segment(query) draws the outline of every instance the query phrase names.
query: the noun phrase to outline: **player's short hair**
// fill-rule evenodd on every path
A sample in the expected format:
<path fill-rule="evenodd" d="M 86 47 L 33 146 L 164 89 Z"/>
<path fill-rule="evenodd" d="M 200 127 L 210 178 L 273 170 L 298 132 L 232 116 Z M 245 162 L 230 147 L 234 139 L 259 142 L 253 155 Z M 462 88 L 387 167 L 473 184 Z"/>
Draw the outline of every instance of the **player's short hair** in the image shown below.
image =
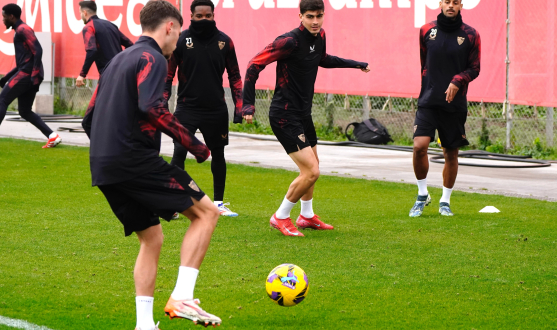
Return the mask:
<path fill-rule="evenodd" d="M 16 19 L 20 19 L 22 11 L 22 9 L 16 4 L 11 3 L 6 5 L 2 8 L 3 12 L 7 15 L 13 15 Z"/>
<path fill-rule="evenodd" d="M 193 0 L 193 1 L 190 6 L 191 13 L 194 13 L 196 7 L 199 6 L 207 6 L 211 7 L 212 12 L 214 12 L 214 3 L 210 0 Z"/>
<path fill-rule="evenodd" d="M 325 7 L 323 0 L 301 0 L 299 5 L 300 9 L 300 13 L 303 14 L 308 11 L 324 11 Z"/>
<path fill-rule="evenodd" d="M 182 16 L 176 7 L 169 2 L 164 0 L 150 0 L 140 12 L 140 23 L 143 31 L 149 31 L 151 32 L 155 30 L 163 23 L 168 19 L 172 18 L 177 20 L 182 27 L 183 23 L 183 19 Z"/>
<path fill-rule="evenodd" d="M 89 1 L 81 1 L 80 0 L 79 5 L 81 9 L 85 9 L 92 13 L 96 13 L 97 11 L 97 6 L 95 2 L 91 0 Z"/>

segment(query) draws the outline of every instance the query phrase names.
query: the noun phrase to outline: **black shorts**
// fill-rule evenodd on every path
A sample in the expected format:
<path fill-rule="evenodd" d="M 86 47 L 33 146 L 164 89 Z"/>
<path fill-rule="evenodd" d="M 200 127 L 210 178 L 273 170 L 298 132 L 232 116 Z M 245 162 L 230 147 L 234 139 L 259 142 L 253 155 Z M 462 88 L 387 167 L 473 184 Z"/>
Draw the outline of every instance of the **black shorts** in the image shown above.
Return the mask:
<path fill-rule="evenodd" d="M 418 108 L 414 124 L 414 137 L 429 136 L 432 142 L 435 141 L 435 131 L 438 131 L 442 147 L 450 149 L 456 149 L 470 144 L 466 138 L 465 125 L 467 118 L 467 112 L 450 112 L 439 110 L 435 110 L 424 108 Z"/>
<path fill-rule="evenodd" d="M 169 221 L 175 212 L 181 213 L 193 205 L 192 198 L 200 200 L 206 195 L 196 184 L 187 172 L 168 164 L 163 164 L 161 167 L 131 180 L 119 183 L 99 186 L 99 188 L 105 196 L 112 210 L 124 227 L 125 235 L 128 236 L 135 232 L 141 231 L 153 226 L 160 224 L 159 217 Z"/>
<path fill-rule="evenodd" d="M 226 109 L 208 112 L 194 111 L 187 109 L 182 109 L 178 108 L 174 114 L 183 126 L 193 133 L 195 133 L 199 129 L 203 136 L 204 142 L 210 150 L 226 146 L 229 142 L 229 117 L 228 110 Z"/>
<path fill-rule="evenodd" d="M 278 140 L 284 148 L 287 154 L 293 153 L 308 147 L 314 147 L 317 143 L 317 137 L 313 121 L 311 116 L 298 117 L 296 116 L 289 115 L 280 117 L 274 116 L 269 117 L 271 127 Z"/>

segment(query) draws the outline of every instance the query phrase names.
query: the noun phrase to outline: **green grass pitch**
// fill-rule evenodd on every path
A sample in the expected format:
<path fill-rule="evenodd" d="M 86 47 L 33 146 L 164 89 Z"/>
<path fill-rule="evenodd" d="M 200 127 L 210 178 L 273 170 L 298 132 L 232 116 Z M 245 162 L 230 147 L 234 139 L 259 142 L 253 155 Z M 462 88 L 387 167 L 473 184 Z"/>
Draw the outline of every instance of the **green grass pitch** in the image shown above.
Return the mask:
<path fill-rule="evenodd" d="M 440 217 L 436 210 L 441 190 L 431 189 L 434 202 L 420 219 L 410 219 L 408 214 L 417 190 L 413 185 L 326 176 L 320 178 L 316 187 L 314 207 L 324 221 L 335 225 L 335 231 L 306 231 L 304 238 L 287 238 L 269 227 L 269 218 L 278 206 L 296 173 L 229 164 L 226 199 L 240 216 L 236 218 L 221 218 L 202 268 L 195 293 L 207 310 L 223 318 L 222 329 L 503 329 L 557 329 L 557 203 L 457 192 L 452 195 L 454 218 Z M 121 227 L 99 190 L 91 187 L 87 148 L 61 146 L 51 150 L 41 149 L 37 142 L 0 139 L 0 316 L 25 320 L 54 329 L 133 329 L 135 325 L 135 304 L 132 272 L 139 243 L 134 236 L 125 238 Z M 190 321 L 164 318 L 163 308 L 174 286 L 179 260 L 179 245 L 189 222 L 183 217 L 177 221 L 162 223 L 165 237 L 155 295 L 155 319 L 163 330 L 196 328 Z M 298 307 L 280 308 L 265 295 L 265 279 L 272 267 L 285 262 L 298 264 L 308 274 L 310 285 L 308 297 Z M 209 163 L 199 165 L 190 160 L 185 166 L 203 190 L 212 198 L 212 182 Z M 503 212 L 497 214 L 479 214 L 479 209 L 492 204 Z M 291 213 L 297 217 L 299 205 Z"/>

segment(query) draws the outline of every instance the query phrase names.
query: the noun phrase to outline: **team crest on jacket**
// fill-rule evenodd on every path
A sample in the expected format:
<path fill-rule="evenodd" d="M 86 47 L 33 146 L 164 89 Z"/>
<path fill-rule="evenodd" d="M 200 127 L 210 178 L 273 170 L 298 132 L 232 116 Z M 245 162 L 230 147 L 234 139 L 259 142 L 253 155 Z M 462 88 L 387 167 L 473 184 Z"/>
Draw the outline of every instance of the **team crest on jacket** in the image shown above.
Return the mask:
<path fill-rule="evenodd" d="M 437 29 L 432 29 L 430 33 L 429 39 L 431 40 L 435 40 L 437 33 Z"/>
<path fill-rule="evenodd" d="M 193 43 L 192 38 L 186 38 L 186 45 L 188 49 L 190 49 L 194 48 L 193 45 Z"/>
<path fill-rule="evenodd" d="M 464 37 L 457 37 L 458 44 L 461 45 L 464 43 L 465 39 Z"/>
<path fill-rule="evenodd" d="M 200 192 L 200 190 L 196 183 L 192 180 L 189 184 L 189 187 L 195 191 L 198 192 Z"/>
<path fill-rule="evenodd" d="M 226 43 L 224 41 L 220 41 L 219 40 L 218 45 L 221 51 L 223 48 L 224 48 Z"/>
<path fill-rule="evenodd" d="M 301 141 L 305 143 L 306 139 L 304 134 L 300 134 L 298 137 Z"/>

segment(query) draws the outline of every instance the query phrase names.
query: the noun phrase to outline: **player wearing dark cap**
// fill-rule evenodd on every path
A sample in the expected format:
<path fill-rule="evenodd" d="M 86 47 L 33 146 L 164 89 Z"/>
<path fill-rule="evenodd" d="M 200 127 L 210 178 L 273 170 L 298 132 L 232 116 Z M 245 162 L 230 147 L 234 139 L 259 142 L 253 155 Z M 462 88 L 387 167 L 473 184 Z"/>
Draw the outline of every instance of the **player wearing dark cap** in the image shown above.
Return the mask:
<path fill-rule="evenodd" d="M 96 63 L 97 69 L 100 75 L 104 71 L 105 67 L 112 58 L 122 51 L 122 45 L 126 48 L 130 47 L 134 44 L 119 30 L 117 26 L 107 20 L 101 19 L 96 15 L 97 9 L 97 4 L 93 1 L 81 1 L 79 4 L 81 13 L 81 17 L 85 25 L 82 31 L 83 38 L 86 52 L 86 56 L 84 64 L 76 83 L 78 87 L 84 86 L 84 81 L 94 61 Z"/>
<path fill-rule="evenodd" d="M 32 111 L 32 106 L 36 95 L 43 80 L 44 76 L 42 61 L 42 48 L 35 35 L 34 31 L 20 19 L 22 10 L 17 4 L 7 4 L 2 9 L 3 21 L 7 29 L 11 28 L 15 31 L 14 36 L 14 42 L 16 67 L 0 79 L 0 87 L 3 88 L 0 94 L 0 125 L 6 114 L 8 106 L 17 98 L 19 107 L 18 110 L 21 117 L 29 122 L 39 129 L 48 139 L 43 148 L 49 148 L 54 147 L 61 142 L 60 136 L 49 128 L 39 116 Z"/>
<path fill-rule="evenodd" d="M 478 77 L 480 72 L 481 42 L 479 33 L 473 28 L 462 21 L 462 0 L 441 0 L 440 4 L 441 12 L 435 21 L 424 25 L 420 31 L 420 49 L 422 84 L 414 126 L 414 147 L 413 164 L 419 190 L 417 199 L 410 212 L 410 217 L 419 217 L 423 212 L 424 207 L 432 201 L 427 189 L 427 177 L 429 166 L 427 154 L 429 143 L 435 140 L 435 131 L 438 132 L 443 150 L 445 161 L 443 172 L 443 194 L 440 200 L 439 214 L 452 217 L 453 213 L 450 207 L 450 197 L 457 177 L 459 148 L 470 144 L 466 138 L 465 125 L 467 118 L 467 94 L 469 83 Z"/>
<path fill-rule="evenodd" d="M 272 130 L 281 144 L 300 170 L 300 174 L 292 183 L 280 207 L 270 220 L 270 225 L 288 236 L 303 236 L 291 222 L 290 211 L 300 198 L 303 209 L 295 224 L 300 228 L 309 228 L 321 230 L 333 229 L 333 226 L 323 223 L 313 211 L 312 204 L 314 185 L 319 176 L 319 163 L 316 146 L 317 138 L 311 114 L 315 82 L 319 66 L 325 68 L 357 68 L 365 72 L 369 72 L 368 64 L 340 58 L 327 54 L 325 31 L 321 28 L 324 17 L 324 4 L 322 0 L 301 0 L 299 17 L 301 22 L 299 27 L 279 37 L 251 60 L 246 74 L 242 114 L 248 122 L 252 121 L 255 110 L 255 85 L 260 73 L 268 64 L 277 61 L 277 75 L 275 91 L 269 114 Z"/>
<path fill-rule="evenodd" d="M 214 192 L 214 202 L 217 206 L 221 215 L 234 217 L 238 214 L 231 211 L 223 201 L 227 171 L 224 150 L 229 140 L 229 116 L 223 88 L 223 75 L 226 68 L 236 113 L 239 115 L 242 107 L 242 83 L 235 50 L 232 39 L 216 27 L 214 9 L 214 3 L 210 0 L 194 0 L 191 4 L 191 22 L 189 28 L 182 32 L 176 49 L 170 61 L 166 89 L 166 96 L 168 100 L 171 96 L 172 84 L 177 68 L 179 84 L 178 88 L 177 107 L 174 114 L 186 128 L 193 132 L 200 130 L 203 135 L 205 142 L 211 151 L 212 157 L 211 168 L 213 176 Z M 171 163 L 183 169 L 187 152 L 179 142 L 175 141 L 174 154 Z"/>
<path fill-rule="evenodd" d="M 160 155 L 161 131 L 178 141 L 202 163 L 211 155 L 208 149 L 169 112 L 167 103 L 163 95 L 168 64 L 166 59 L 175 49 L 183 21 L 179 11 L 169 2 L 161 0 L 150 0 L 140 12 L 140 22 L 144 32 L 135 45 L 115 56 L 101 77 L 82 124 L 90 140 L 90 163 L 93 185 L 99 187 L 118 219 L 122 222 L 126 236 L 136 232 L 141 245 L 134 271 L 136 294 L 137 330 L 149 330 L 158 329 L 153 320 L 153 298 L 158 262 L 163 240 L 163 235 L 159 217 L 170 220 L 175 212 L 180 212 L 191 220 L 181 247 L 179 274 L 175 289 L 164 310 L 170 317 L 186 318 L 208 325 L 220 324 L 221 319 L 202 310 L 193 294 L 199 268 L 204 258 L 219 217 L 218 210 L 190 176 L 184 171 L 167 163 Z"/>

